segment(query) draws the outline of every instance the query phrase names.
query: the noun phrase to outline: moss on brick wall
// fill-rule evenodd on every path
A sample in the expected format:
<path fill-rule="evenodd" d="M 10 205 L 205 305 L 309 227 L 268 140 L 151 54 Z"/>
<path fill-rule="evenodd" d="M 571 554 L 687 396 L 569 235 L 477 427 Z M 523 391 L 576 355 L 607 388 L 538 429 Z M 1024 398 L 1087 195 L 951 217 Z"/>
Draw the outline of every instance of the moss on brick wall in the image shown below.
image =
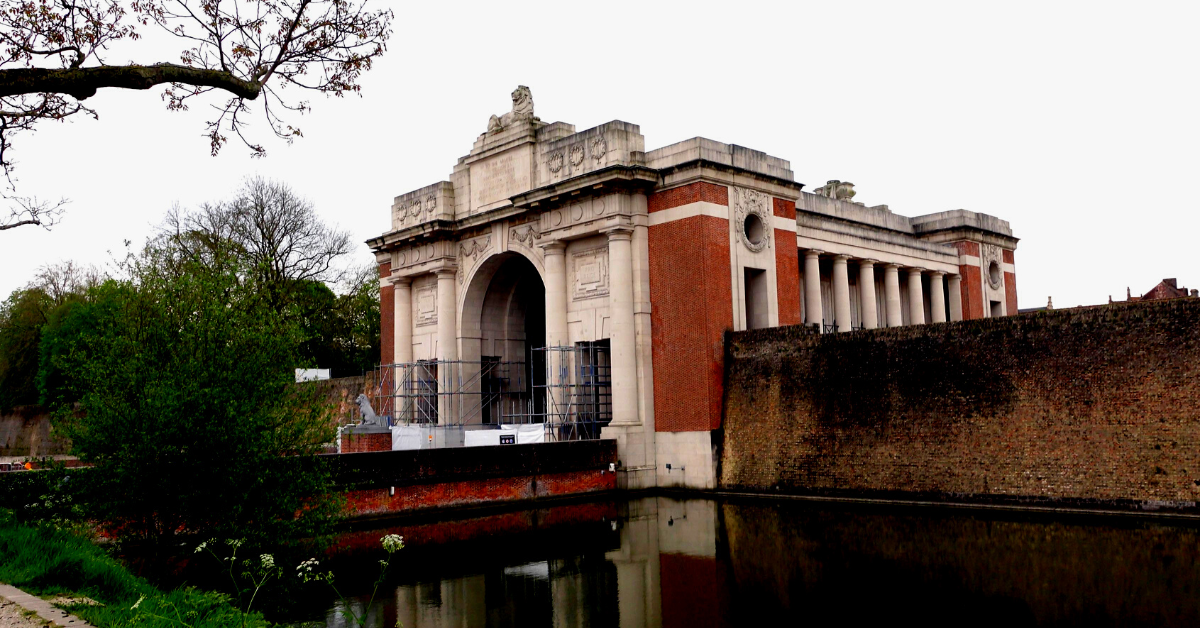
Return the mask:
<path fill-rule="evenodd" d="M 820 336 L 806 334 L 798 327 L 734 333 L 728 336 L 723 448 L 719 482 L 725 488 L 792 491 L 899 491 L 1073 499 L 1195 501 L 1200 494 L 1200 299 L 1182 299 Z"/>

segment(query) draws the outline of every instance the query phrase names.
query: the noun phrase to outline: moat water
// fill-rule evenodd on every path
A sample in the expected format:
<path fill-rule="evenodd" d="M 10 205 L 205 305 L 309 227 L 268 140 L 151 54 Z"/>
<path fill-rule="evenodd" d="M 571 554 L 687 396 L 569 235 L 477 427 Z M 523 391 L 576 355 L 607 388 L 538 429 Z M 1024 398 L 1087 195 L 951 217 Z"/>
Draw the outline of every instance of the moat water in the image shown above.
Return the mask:
<path fill-rule="evenodd" d="M 925 508 L 890 509 L 795 501 L 725 501 L 648 498 L 631 501 L 581 503 L 439 521 L 411 521 L 399 526 L 350 532 L 342 537 L 340 556 L 332 560 L 351 605 L 374 628 L 435 628 L 487 626 L 595 626 L 700 628 L 757 625 L 885 625 L 1194 626 L 1200 623 L 1200 529 L 1147 519 L 1069 515 L 1044 516 Z M 405 534 L 408 547 L 397 554 L 389 576 L 369 608 L 366 604 L 382 553 L 377 538 L 391 532 Z M 335 597 L 309 618 L 315 623 L 339 628 L 351 626 Z"/>

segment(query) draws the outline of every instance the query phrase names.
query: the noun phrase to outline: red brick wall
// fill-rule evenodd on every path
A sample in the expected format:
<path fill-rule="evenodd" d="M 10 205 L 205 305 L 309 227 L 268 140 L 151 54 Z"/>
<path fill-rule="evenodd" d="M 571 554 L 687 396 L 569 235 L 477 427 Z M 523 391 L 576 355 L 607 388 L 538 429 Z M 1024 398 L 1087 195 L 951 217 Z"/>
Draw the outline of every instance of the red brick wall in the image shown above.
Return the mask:
<path fill-rule="evenodd" d="M 732 328 L 733 315 L 728 221 L 710 216 L 697 216 L 649 227 L 650 294 L 652 307 L 655 413 L 657 431 L 700 431 L 720 427 L 723 372 L 723 332 Z M 652 194 L 648 202 L 653 211 L 702 200 L 727 204 L 726 188 L 706 183 L 697 183 L 685 187 Z"/>
<path fill-rule="evenodd" d="M 796 209 L 795 202 L 790 200 L 775 198 L 773 198 L 773 211 L 774 215 L 788 219 L 795 220 L 796 216 Z"/>
<path fill-rule="evenodd" d="M 616 474 L 602 469 L 543 475 L 493 478 L 445 482 L 396 487 L 392 495 L 389 488 L 352 490 L 347 493 L 347 506 L 350 516 L 376 515 L 423 509 L 525 500 L 544 497 L 591 493 L 616 489 Z"/>
<path fill-rule="evenodd" d="M 807 335 L 796 327 L 732 333 L 719 487 L 771 491 L 880 491 L 1070 499 L 1200 502 L 1200 299 L 1177 299 L 1044 312 L 1028 315 L 820 336 Z"/>
<path fill-rule="evenodd" d="M 801 311 L 798 249 L 795 245 L 795 236 L 793 232 L 775 229 L 777 293 L 780 325 L 793 325 L 801 323 Z M 790 220 L 795 220 L 796 212 L 794 201 L 773 198 L 773 214 Z"/>
<path fill-rule="evenodd" d="M 1015 272 L 1009 272 L 1005 271 L 1004 276 L 1006 299 L 1006 312 L 1010 315 L 1015 315 L 1018 311 L 1017 286 L 1015 276 Z M 1011 250 L 1002 250 L 1002 258 L 1004 263 L 1014 265 L 1015 270 L 1014 252 Z"/>
<path fill-rule="evenodd" d="M 392 440 L 390 432 L 382 433 L 354 434 L 341 434 L 341 440 L 342 446 L 341 453 L 353 453 L 387 451 L 391 451 Z"/>
<path fill-rule="evenodd" d="M 978 257 L 980 256 L 980 246 L 978 242 L 964 241 L 960 241 L 952 243 L 958 251 L 959 255 L 966 255 Z"/>
<path fill-rule="evenodd" d="M 394 307 L 394 289 L 390 284 L 381 288 L 380 292 L 381 306 L 381 364 L 392 364 L 394 360 Z M 389 277 L 391 273 L 390 261 L 379 265 L 380 277 L 385 278 Z"/>
<path fill-rule="evenodd" d="M 962 278 L 960 289 L 963 307 L 963 320 L 971 320 L 985 317 L 983 306 L 983 288 L 980 267 L 968 265 L 959 265 L 959 271 Z"/>
<path fill-rule="evenodd" d="M 706 202 L 728 206 L 728 187 L 705 182 L 696 182 L 690 184 L 656 192 L 648 198 L 648 209 L 649 213 L 698 202 Z"/>

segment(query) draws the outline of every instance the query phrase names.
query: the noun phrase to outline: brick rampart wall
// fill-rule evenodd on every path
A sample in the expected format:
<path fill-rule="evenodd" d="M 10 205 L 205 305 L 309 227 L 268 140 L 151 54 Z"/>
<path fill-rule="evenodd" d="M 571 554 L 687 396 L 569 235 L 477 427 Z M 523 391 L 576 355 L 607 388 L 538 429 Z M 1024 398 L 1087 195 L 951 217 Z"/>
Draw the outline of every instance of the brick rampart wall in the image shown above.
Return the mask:
<path fill-rule="evenodd" d="M 774 233 L 776 246 L 775 247 L 778 309 L 779 325 L 794 325 L 801 324 L 799 261 L 799 251 L 795 243 L 795 232 L 776 229 Z M 773 198 L 773 215 L 794 221 L 796 217 L 795 201 Z"/>
<path fill-rule="evenodd" d="M 1191 298 L 840 334 L 811 336 L 794 327 L 729 334 L 723 447 L 719 483 L 722 488 L 787 492 L 916 492 L 1040 499 L 1193 502 L 1200 496 L 1200 299 Z"/>

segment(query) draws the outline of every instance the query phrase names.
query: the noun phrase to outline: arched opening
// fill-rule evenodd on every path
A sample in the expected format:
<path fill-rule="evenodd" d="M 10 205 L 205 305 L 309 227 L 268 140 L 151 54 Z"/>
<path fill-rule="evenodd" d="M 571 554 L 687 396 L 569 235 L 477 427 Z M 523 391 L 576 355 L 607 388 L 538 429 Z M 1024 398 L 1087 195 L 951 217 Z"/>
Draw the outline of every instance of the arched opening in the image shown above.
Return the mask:
<path fill-rule="evenodd" d="M 478 402 L 464 405 L 463 422 L 484 424 L 534 422 L 545 413 L 545 376 L 544 352 L 535 350 L 545 346 L 545 287 L 537 268 L 525 257 L 509 252 L 487 259 L 472 279 L 464 300 L 462 316 L 462 359 L 479 363 L 478 382 L 472 388 L 478 391 Z"/>

